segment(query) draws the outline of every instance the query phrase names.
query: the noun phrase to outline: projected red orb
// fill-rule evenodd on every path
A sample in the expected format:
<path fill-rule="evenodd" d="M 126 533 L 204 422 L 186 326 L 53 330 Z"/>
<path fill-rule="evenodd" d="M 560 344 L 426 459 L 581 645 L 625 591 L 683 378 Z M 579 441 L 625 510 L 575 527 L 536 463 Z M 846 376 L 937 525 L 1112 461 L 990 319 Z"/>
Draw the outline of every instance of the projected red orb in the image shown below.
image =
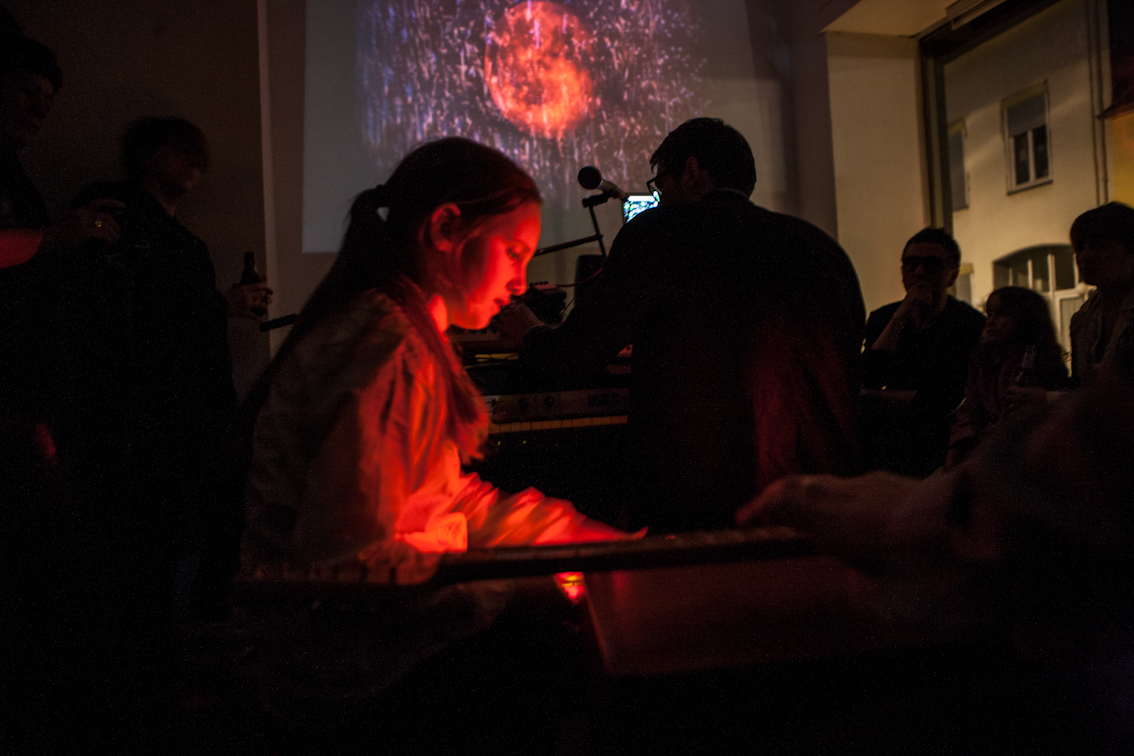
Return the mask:
<path fill-rule="evenodd" d="M 589 112 L 594 98 L 594 82 L 585 65 L 592 59 L 595 37 L 574 14 L 554 2 L 532 1 L 519 4 L 506 11 L 488 35 L 485 57 L 485 79 L 492 99 L 505 118 L 525 131 L 538 136 L 556 137 L 576 126 Z"/>

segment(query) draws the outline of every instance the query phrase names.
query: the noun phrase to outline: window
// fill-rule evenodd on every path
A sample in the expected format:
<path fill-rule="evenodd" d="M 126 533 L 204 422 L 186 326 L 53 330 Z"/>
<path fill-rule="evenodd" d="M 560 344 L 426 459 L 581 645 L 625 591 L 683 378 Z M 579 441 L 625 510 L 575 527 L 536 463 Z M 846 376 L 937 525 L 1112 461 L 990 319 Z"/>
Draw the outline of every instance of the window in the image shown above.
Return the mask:
<path fill-rule="evenodd" d="M 1050 160 L 1050 139 L 1047 122 L 1047 90 L 1046 83 L 1004 100 L 1003 105 L 1005 135 L 1008 158 L 1008 182 L 1009 192 L 1028 188 L 1051 181 Z"/>
<path fill-rule="evenodd" d="M 967 176 L 965 171 L 964 150 L 965 124 L 963 120 L 950 125 L 948 129 L 948 150 L 952 208 L 954 212 L 968 207 Z"/>
<path fill-rule="evenodd" d="M 958 276 L 953 285 L 948 292 L 952 297 L 971 305 L 973 304 L 972 287 L 972 281 L 973 267 L 971 263 L 962 263 L 959 267 Z"/>

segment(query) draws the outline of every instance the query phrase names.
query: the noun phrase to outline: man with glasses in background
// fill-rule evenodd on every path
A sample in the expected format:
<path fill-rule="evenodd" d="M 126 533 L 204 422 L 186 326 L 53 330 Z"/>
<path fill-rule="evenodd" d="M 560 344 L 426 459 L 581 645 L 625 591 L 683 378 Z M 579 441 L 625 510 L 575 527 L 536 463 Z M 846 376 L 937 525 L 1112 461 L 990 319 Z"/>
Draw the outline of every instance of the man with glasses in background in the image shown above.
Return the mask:
<path fill-rule="evenodd" d="M 980 339 L 985 320 L 984 315 L 947 294 L 959 274 L 961 253 L 957 242 L 942 229 L 927 228 L 914 235 L 903 248 L 901 267 L 906 298 L 873 311 L 867 322 L 863 366 L 865 440 L 874 466 L 909 475 L 924 477 L 945 463 L 952 413 L 962 400 L 970 358 Z"/>
<path fill-rule="evenodd" d="M 604 367 L 628 344 L 633 344 L 625 526 L 648 526 L 656 533 L 732 526 L 736 510 L 771 482 L 795 471 L 840 472 L 857 468 L 858 448 L 853 409 L 865 311 L 857 278 L 846 253 L 829 236 L 804 221 L 761 208 L 749 202 L 756 180 L 754 157 L 743 135 L 717 118 L 695 118 L 672 130 L 649 160 L 656 173 L 646 186 L 660 197 L 660 206 L 635 215 L 618 233 L 603 271 L 560 328 L 545 327 L 521 304 L 502 312 L 497 328 L 506 335 L 523 339 L 523 365 L 535 381 L 547 389 L 570 387 L 585 370 Z"/>

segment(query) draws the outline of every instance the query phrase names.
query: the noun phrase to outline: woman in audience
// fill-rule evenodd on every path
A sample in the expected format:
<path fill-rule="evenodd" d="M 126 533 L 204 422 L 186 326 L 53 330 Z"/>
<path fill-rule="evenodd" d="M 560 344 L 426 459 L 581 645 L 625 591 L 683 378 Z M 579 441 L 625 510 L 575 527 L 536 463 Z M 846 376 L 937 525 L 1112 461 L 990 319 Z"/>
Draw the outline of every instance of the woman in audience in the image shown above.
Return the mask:
<path fill-rule="evenodd" d="M 1067 373 L 1046 302 L 1041 295 L 1022 287 L 1004 287 L 991 292 L 986 304 L 987 319 L 979 345 L 971 361 L 964 402 L 958 410 L 952 427 L 947 467 L 952 467 L 968 455 L 988 428 L 1006 415 L 1042 397 L 1045 391 L 1061 388 L 1066 383 Z"/>

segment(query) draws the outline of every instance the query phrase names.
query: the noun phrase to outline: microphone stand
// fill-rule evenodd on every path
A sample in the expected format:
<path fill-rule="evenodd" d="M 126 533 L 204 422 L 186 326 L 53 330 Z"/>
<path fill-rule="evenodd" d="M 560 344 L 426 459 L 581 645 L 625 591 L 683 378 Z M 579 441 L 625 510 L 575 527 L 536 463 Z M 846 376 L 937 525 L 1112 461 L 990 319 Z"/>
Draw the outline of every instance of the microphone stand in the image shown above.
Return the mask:
<path fill-rule="evenodd" d="M 582 201 L 583 206 L 589 210 L 595 231 L 593 235 L 535 250 L 533 257 L 551 253 L 594 242 L 598 243 L 601 254 L 605 258 L 607 254 L 599 224 L 594 207 L 605 203 L 613 196 L 605 191 L 598 194 L 585 197 Z"/>

